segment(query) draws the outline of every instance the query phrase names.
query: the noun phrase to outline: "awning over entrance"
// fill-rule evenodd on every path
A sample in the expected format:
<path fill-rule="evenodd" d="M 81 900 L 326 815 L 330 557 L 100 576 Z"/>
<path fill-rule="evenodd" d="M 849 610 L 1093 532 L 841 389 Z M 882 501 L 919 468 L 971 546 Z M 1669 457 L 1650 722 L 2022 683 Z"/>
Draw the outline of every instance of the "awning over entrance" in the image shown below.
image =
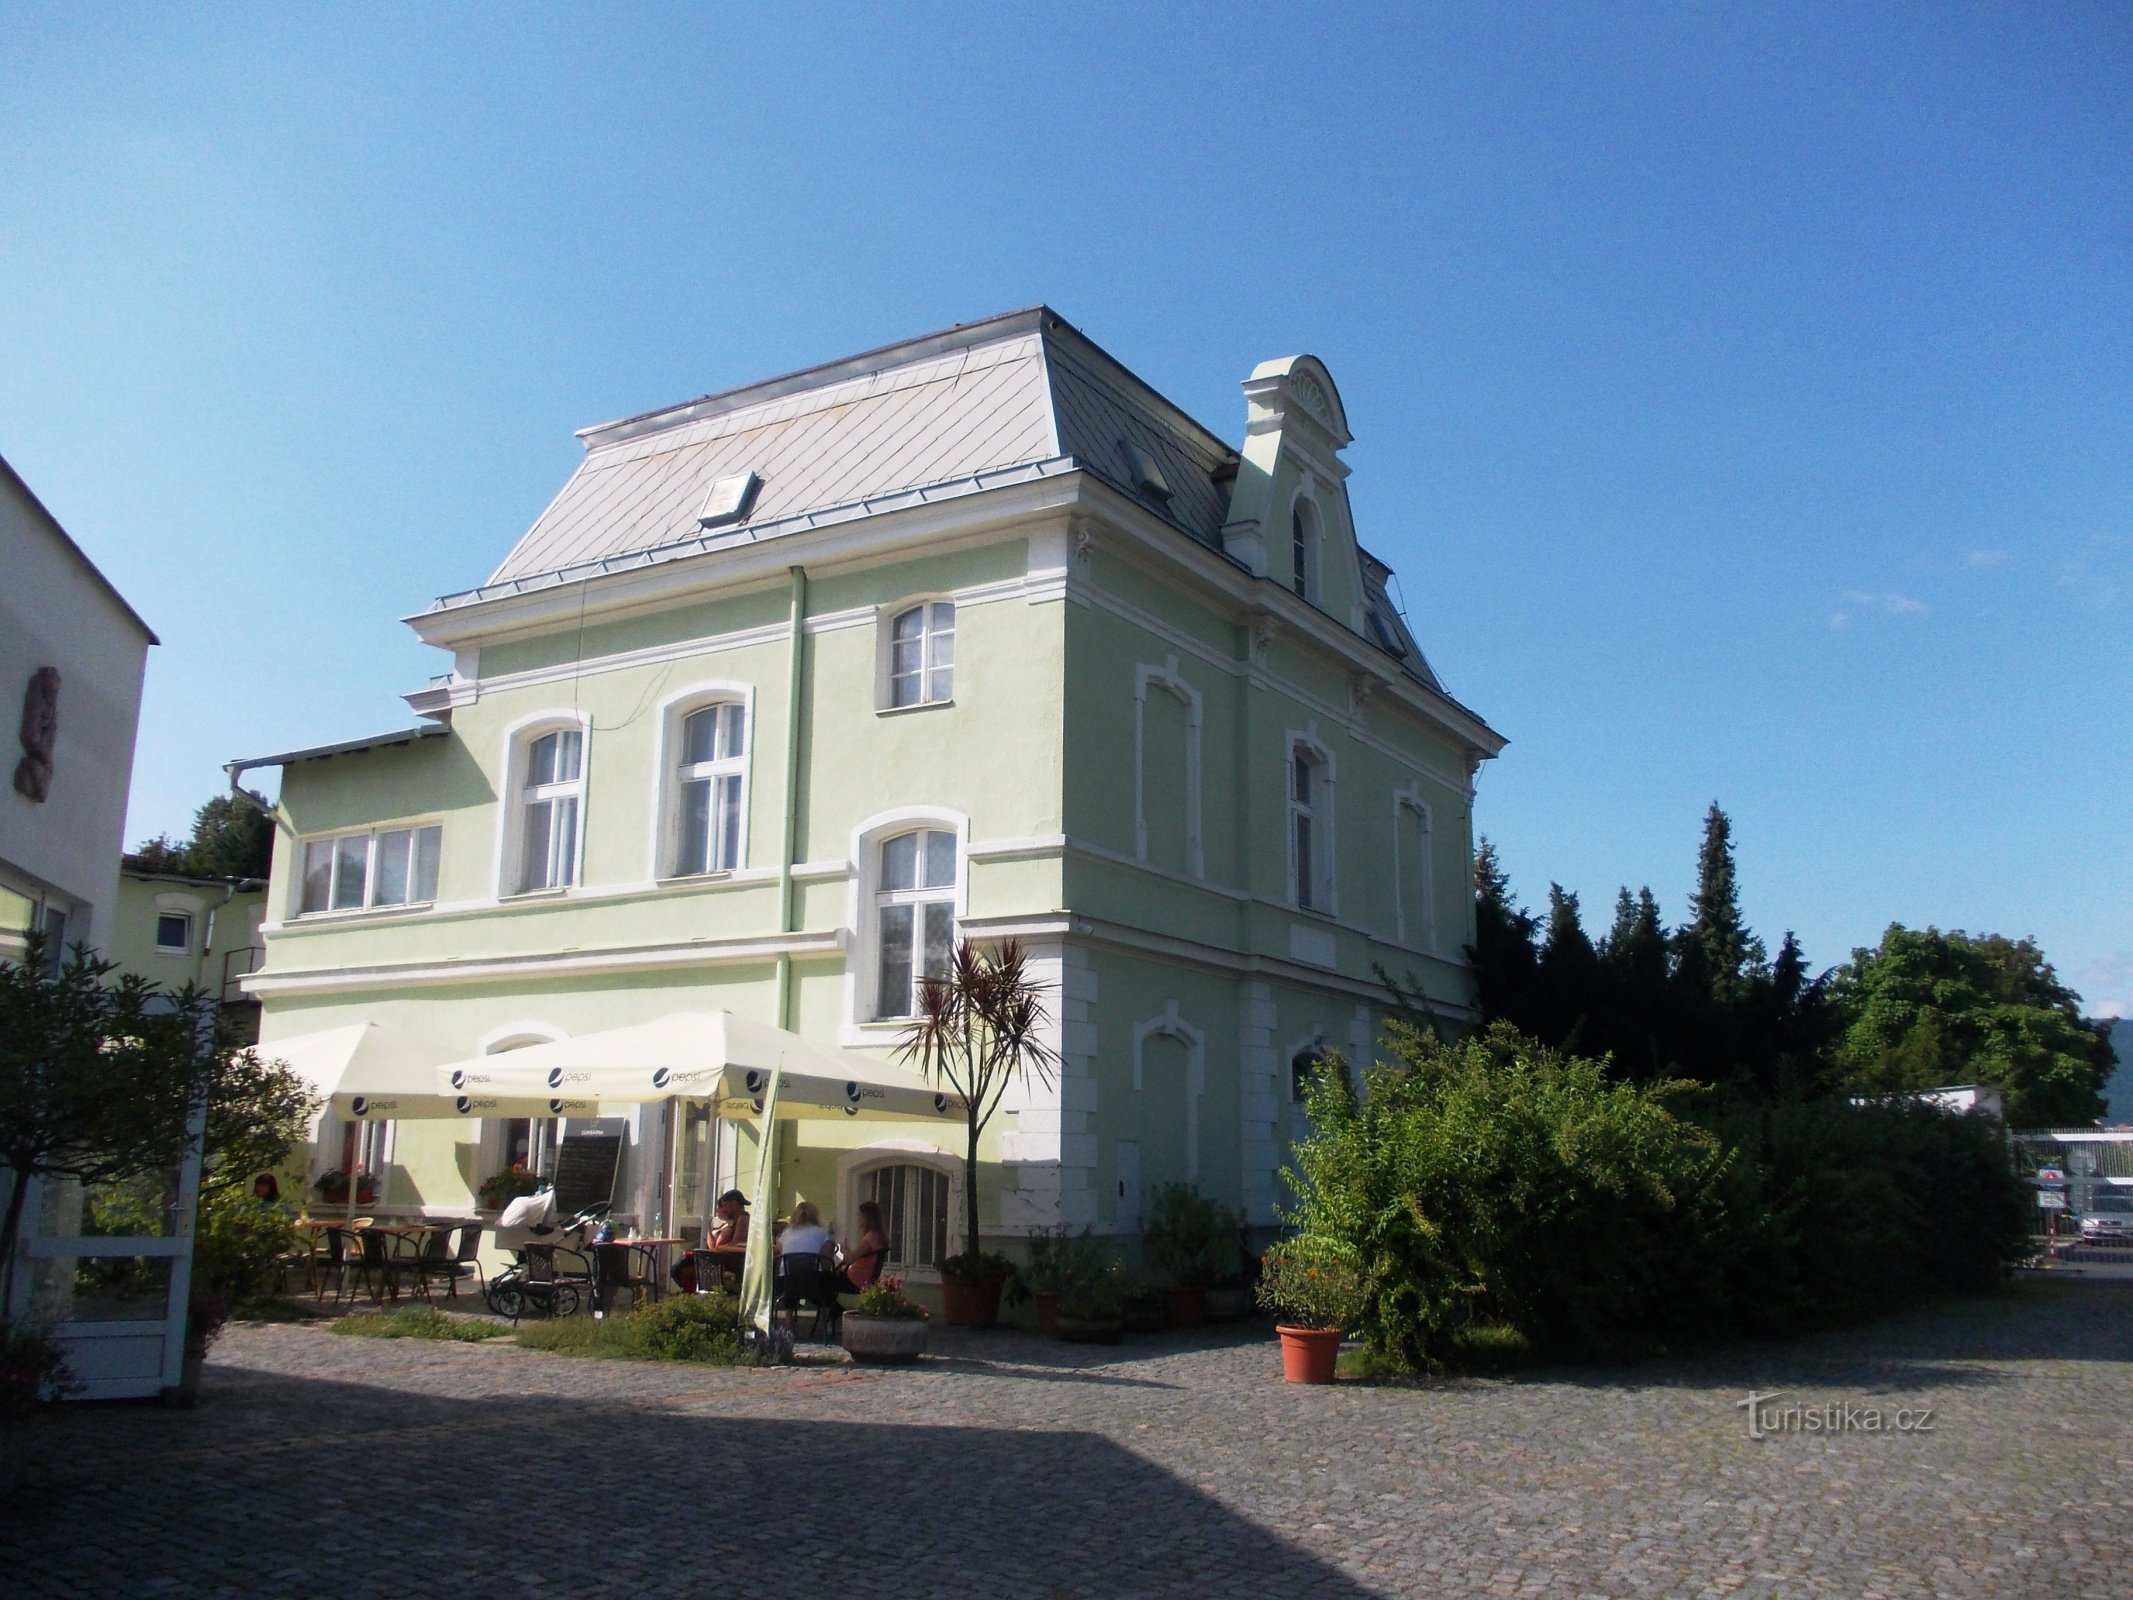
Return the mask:
<path fill-rule="evenodd" d="M 745 1121 L 758 1114 L 773 1071 L 781 1071 L 778 1119 L 847 1117 L 961 1121 L 961 1100 L 938 1092 L 912 1070 L 806 1040 L 802 1036 L 723 1011 L 673 1013 L 649 1022 L 452 1063 L 436 1068 L 424 1088 L 431 1096 L 524 1099 L 552 1095 L 613 1102 L 648 1102 L 677 1098 L 716 1101 L 722 1116 Z"/>

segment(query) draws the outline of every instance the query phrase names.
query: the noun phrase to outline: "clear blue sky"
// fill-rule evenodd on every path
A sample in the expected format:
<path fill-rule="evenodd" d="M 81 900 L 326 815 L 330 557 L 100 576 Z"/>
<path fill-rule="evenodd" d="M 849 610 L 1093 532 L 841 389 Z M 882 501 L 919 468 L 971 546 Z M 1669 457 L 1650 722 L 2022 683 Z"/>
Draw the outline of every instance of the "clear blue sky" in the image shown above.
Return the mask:
<path fill-rule="evenodd" d="M 1364 539 L 1400 568 L 1409 617 L 1448 684 L 1514 741 L 1482 778 L 1479 817 L 1529 901 L 1561 880 L 1603 925 L 1616 885 L 1647 883 L 1681 916 L 1703 809 L 1716 797 L 1735 817 L 1748 915 L 1772 943 L 1790 926 L 1824 966 L 1896 920 L 2035 935 L 2096 1009 L 2133 1009 L 2133 11 L 2073 1 L 2050 5 L 1338 8 L 765 8 L 161 8 L 18 4 L 0 10 L 0 448 L 156 627 L 129 836 L 184 830 L 228 758 L 373 732 L 411 720 L 397 697 L 440 667 L 396 619 L 487 574 L 573 467 L 574 428 L 1043 299 L 1220 432 L 1241 434 L 1240 380 L 1259 359 L 1306 349 L 1329 362 L 1354 423 L 1352 490 Z"/>

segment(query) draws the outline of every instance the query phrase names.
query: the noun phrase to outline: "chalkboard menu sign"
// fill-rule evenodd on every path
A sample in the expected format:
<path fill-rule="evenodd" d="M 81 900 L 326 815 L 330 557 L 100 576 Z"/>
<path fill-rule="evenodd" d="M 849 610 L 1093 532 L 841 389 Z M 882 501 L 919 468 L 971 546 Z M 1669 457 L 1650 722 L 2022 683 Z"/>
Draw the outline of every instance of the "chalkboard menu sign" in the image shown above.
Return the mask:
<path fill-rule="evenodd" d="M 559 1222 L 587 1209 L 611 1203 L 622 1144 L 620 1134 L 587 1132 L 566 1134 L 560 1142 L 554 1177 L 555 1207 Z"/>

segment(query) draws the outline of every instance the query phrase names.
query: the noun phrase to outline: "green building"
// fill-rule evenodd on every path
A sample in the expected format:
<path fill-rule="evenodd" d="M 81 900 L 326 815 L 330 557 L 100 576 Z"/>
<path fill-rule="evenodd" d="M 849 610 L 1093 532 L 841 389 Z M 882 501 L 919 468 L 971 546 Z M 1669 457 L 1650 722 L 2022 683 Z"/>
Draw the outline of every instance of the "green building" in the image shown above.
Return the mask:
<path fill-rule="evenodd" d="M 1134 1232 L 1144 1190 L 1182 1179 L 1271 1223 L 1303 1064 L 1322 1051 L 1367 1057 L 1391 1002 L 1377 969 L 1411 980 L 1448 1022 L 1470 1020 L 1472 779 L 1502 739 L 1443 688 L 1388 596 L 1389 569 L 1356 543 L 1340 454 L 1350 435 L 1331 375 L 1310 356 L 1267 363 L 1250 374 L 1241 449 L 1194 421 L 1041 306 L 584 431 L 584 461 L 490 578 L 408 620 L 453 666 L 409 698 L 422 727 L 233 766 L 282 768 L 264 970 L 249 980 L 271 1042 L 367 1020 L 439 1061 L 719 1007 L 849 1049 L 891 1051 L 923 977 L 959 938 L 1024 940 L 1048 986 L 1062 1073 L 1012 1100 L 988 1135 L 985 1228 L 1006 1240 L 1041 1224 Z M 856 1122 L 789 1129 L 781 1207 L 805 1195 L 847 1234 L 860 1197 L 884 1198 L 907 1274 L 960 1247 L 960 1152 Z M 329 1114 L 313 1162 L 384 1168 L 384 1203 L 460 1212 L 481 1180 L 517 1155 L 539 1164 L 558 1130 L 529 1122 L 336 1129 Z M 618 1207 L 670 1227 L 751 1166 L 747 1143 L 679 1104 L 612 1109 L 629 1142 Z"/>

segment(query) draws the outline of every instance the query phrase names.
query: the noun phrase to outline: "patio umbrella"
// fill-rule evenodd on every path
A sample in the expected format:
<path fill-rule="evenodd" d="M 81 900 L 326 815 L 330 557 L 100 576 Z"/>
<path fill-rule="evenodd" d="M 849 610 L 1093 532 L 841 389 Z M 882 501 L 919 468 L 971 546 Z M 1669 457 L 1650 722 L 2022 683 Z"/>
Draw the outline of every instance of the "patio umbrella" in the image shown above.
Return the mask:
<path fill-rule="evenodd" d="M 782 1071 L 779 1114 L 789 1119 L 846 1116 L 915 1120 L 961 1119 L 961 1101 L 938 1092 L 912 1070 L 812 1041 L 798 1034 L 721 1011 L 675 1012 L 643 1023 L 446 1064 L 435 1069 L 428 1092 L 444 1096 L 533 1097 L 567 1095 L 604 1101 L 647 1102 L 677 1097 L 718 1102 L 721 1115 L 737 1121 L 751 1118 L 773 1072 Z"/>

